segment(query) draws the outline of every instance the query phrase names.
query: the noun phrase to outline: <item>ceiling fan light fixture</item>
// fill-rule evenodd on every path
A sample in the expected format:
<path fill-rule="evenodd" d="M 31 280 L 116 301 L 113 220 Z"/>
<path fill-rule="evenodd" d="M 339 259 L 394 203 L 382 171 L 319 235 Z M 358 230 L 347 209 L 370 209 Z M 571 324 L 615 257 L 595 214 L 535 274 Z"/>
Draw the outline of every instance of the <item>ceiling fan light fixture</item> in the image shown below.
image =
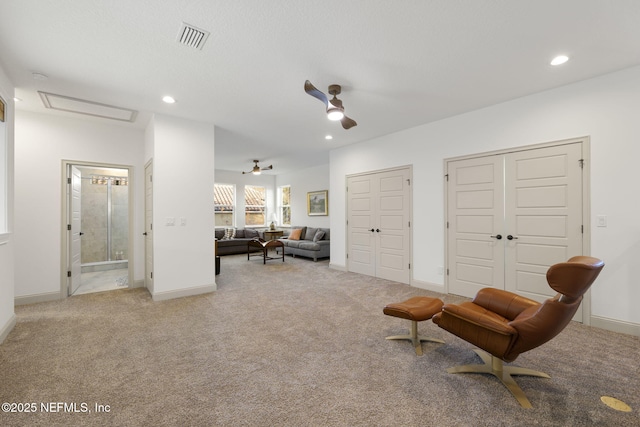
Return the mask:
<path fill-rule="evenodd" d="M 341 109 L 334 107 L 327 109 L 327 115 L 328 119 L 334 121 L 338 121 L 344 118 L 344 113 Z"/>
<path fill-rule="evenodd" d="M 259 161 L 260 160 L 253 160 L 254 164 L 253 168 L 249 171 L 243 171 L 242 174 L 247 174 L 260 175 L 263 170 L 267 171 L 273 169 L 273 165 L 270 165 L 265 167 L 261 167 L 258 165 Z"/>
<path fill-rule="evenodd" d="M 304 86 L 305 93 L 321 101 L 325 105 L 326 109 L 327 118 L 332 121 L 340 121 L 342 126 L 346 130 L 358 125 L 355 121 L 344 114 L 344 109 L 342 101 L 336 97 L 341 93 L 341 86 L 336 84 L 329 85 L 329 94 L 334 96 L 330 101 L 325 94 L 317 89 L 309 80 L 306 80 Z"/>

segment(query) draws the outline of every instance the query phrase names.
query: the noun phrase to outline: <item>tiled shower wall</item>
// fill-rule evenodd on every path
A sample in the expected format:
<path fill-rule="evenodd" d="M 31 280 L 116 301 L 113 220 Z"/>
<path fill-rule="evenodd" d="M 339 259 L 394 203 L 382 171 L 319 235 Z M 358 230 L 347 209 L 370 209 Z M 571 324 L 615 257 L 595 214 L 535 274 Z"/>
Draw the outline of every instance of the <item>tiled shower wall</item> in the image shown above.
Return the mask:
<path fill-rule="evenodd" d="M 110 169 L 81 167 L 82 176 L 81 199 L 81 213 L 82 217 L 81 224 L 83 233 L 81 251 L 81 264 L 108 261 L 107 248 L 107 214 L 108 204 L 107 193 L 109 186 L 105 184 L 92 184 L 91 175 L 104 176 L 118 176 L 127 177 L 127 171 L 120 169 Z M 128 185 L 112 185 L 111 190 L 112 201 L 111 206 L 112 212 L 111 243 L 111 260 L 122 259 L 127 259 L 128 239 Z"/>

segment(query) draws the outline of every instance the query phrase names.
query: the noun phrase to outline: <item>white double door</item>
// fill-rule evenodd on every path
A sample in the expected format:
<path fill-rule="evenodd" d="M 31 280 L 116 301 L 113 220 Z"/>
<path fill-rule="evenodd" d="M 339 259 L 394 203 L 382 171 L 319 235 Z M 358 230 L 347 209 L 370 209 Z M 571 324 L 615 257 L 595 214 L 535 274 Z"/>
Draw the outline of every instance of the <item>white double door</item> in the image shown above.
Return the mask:
<path fill-rule="evenodd" d="M 347 177 L 348 211 L 348 221 L 347 225 L 348 247 L 347 259 L 349 271 L 368 275 L 404 283 L 410 283 L 411 244 L 410 239 L 411 190 L 410 183 L 411 169 L 407 168 L 377 172 Z"/>
<path fill-rule="evenodd" d="M 504 289 L 541 302 L 555 293 L 546 282 L 546 272 L 551 265 L 583 253 L 583 142 L 571 143 L 510 153 L 447 162 L 448 185 L 447 192 L 447 248 L 448 288 L 450 293 L 473 298 L 479 289 L 486 287 Z M 582 319 L 582 314 L 578 313 L 575 318 Z"/>

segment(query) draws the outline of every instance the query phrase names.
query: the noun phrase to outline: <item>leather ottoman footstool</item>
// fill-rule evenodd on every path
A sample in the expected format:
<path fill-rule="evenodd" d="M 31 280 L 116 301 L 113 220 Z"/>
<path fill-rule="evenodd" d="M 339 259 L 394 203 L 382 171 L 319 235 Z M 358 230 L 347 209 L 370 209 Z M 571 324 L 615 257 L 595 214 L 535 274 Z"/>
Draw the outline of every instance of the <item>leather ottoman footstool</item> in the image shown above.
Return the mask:
<path fill-rule="evenodd" d="M 434 314 L 441 312 L 443 303 L 440 299 L 422 296 L 418 296 L 399 303 L 394 303 L 386 305 L 382 312 L 386 315 L 406 319 L 411 321 L 411 327 L 409 335 L 398 335 L 385 337 L 388 340 L 408 340 L 412 342 L 415 348 L 416 354 L 419 356 L 423 355 L 421 342 L 430 342 L 445 343 L 442 340 L 426 337 L 419 336 L 417 330 L 417 322 L 431 319 Z"/>

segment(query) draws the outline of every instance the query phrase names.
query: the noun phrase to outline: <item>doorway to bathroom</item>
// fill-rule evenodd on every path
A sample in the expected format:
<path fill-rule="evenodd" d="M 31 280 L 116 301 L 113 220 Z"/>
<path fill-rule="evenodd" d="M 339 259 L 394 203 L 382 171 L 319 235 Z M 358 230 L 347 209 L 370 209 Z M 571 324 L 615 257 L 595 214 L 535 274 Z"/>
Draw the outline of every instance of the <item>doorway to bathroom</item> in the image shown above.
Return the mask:
<path fill-rule="evenodd" d="M 68 296 L 127 288 L 131 282 L 130 271 L 130 219 L 131 193 L 130 189 L 131 167 L 125 166 L 65 161 L 63 165 L 65 173 L 64 182 L 66 199 L 63 204 L 65 208 L 64 241 L 65 246 L 63 268 L 62 293 L 64 297 Z"/>

